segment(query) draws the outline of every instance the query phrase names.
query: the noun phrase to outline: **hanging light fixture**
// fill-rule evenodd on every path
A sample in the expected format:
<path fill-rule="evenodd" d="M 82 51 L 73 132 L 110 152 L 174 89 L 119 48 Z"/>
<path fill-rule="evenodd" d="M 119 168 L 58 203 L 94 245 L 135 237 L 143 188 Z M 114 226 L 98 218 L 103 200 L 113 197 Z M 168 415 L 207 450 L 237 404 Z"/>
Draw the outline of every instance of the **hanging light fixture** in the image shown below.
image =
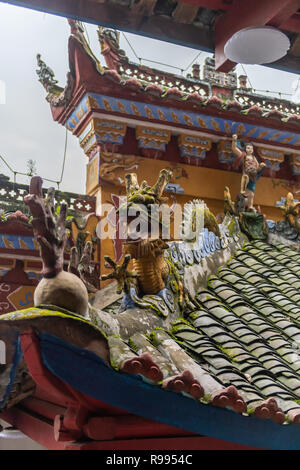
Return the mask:
<path fill-rule="evenodd" d="M 282 32 L 275 28 L 267 26 L 259 26 L 257 27 L 249 27 L 236 32 L 226 43 L 224 49 L 225 56 L 230 60 L 237 63 L 248 64 L 263 64 L 275 62 L 286 55 L 290 47 L 290 39 Z"/>

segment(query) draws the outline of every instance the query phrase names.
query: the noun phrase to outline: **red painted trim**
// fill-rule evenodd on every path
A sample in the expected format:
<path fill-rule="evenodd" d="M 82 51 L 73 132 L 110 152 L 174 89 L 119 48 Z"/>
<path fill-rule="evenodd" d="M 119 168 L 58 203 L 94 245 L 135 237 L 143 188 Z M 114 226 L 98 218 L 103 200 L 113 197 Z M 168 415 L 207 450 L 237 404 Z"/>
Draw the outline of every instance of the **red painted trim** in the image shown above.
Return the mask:
<path fill-rule="evenodd" d="M 33 330 L 29 329 L 20 334 L 20 338 L 22 350 L 28 369 L 34 381 L 40 385 L 45 390 L 55 399 L 56 397 L 68 407 L 63 414 L 57 414 L 54 418 L 54 437 L 57 442 L 73 441 L 80 438 L 83 433 L 82 428 L 87 418 L 88 412 L 88 402 L 86 405 L 83 399 L 78 399 L 77 392 L 73 391 L 70 387 L 51 373 L 43 364 L 39 346 L 39 342 Z"/>
<path fill-rule="evenodd" d="M 35 413 L 49 420 L 54 421 L 56 415 L 62 415 L 66 410 L 66 408 L 57 404 L 37 398 L 34 396 L 29 397 L 22 401 L 22 407 L 32 413 Z"/>
<path fill-rule="evenodd" d="M 40 255 L 39 251 L 35 250 L 15 249 L 4 248 L 0 248 L 0 254 L 11 254 L 16 255 L 16 257 L 24 255 L 25 256 L 31 256 L 39 259 L 40 261 Z M 64 252 L 64 256 L 65 264 L 70 259 L 70 255 L 65 253 Z"/>
<path fill-rule="evenodd" d="M 1 412 L 1 419 L 2 419 L 18 429 L 39 444 L 50 450 L 65 450 L 65 444 L 54 440 L 53 423 L 45 418 L 42 418 L 20 408 L 20 406 L 16 406 Z"/>
<path fill-rule="evenodd" d="M 26 269 L 31 268 L 42 269 L 42 263 L 41 261 L 27 260 L 26 261 Z"/>
<path fill-rule="evenodd" d="M 19 236 L 32 236 L 33 238 L 33 230 L 31 226 L 27 226 L 23 223 L 15 220 L 12 221 L 0 222 L 0 233 L 3 234 L 15 234 Z"/>
<path fill-rule="evenodd" d="M 102 402 L 77 391 L 51 373 L 43 364 L 38 340 L 33 330 L 29 329 L 20 334 L 22 351 L 29 371 L 33 379 L 38 386 L 35 394 L 36 398 L 40 398 L 65 407 L 70 406 L 79 408 L 83 406 L 89 410 L 96 412 L 103 412 L 112 415 L 129 414 L 117 408 L 106 404 Z"/>
<path fill-rule="evenodd" d="M 49 449 L 84 450 L 94 449 L 103 450 L 125 450 L 146 449 L 152 450 L 217 449 L 251 449 L 250 447 L 233 444 L 214 439 L 198 436 L 181 429 L 135 416 L 122 411 L 112 416 L 109 412 L 118 410 L 78 392 L 53 375 L 43 364 L 39 347 L 39 342 L 33 330 L 29 328 L 20 335 L 22 350 L 29 372 L 38 385 L 36 393 L 43 398 L 29 397 L 11 409 L 2 411 L 2 418 L 19 429 L 34 440 Z M 84 435 L 93 441 L 84 441 Z M 97 414 L 93 414 L 93 407 Z"/>
<path fill-rule="evenodd" d="M 38 341 L 33 329 L 29 329 L 20 334 L 20 338 L 22 351 L 29 371 L 34 381 L 41 387 L 51 395 L 59 400 L 66 405 L 71 405 L 76 406 L 76 400 L 69 391 L 63 382 L 53 375 L 49 370 L 45 368 L 43 364 Z"/>
<path fill-rule="evenodd" d="M 136 416 L 129 415 L 127 416 L 105 417 L 91 417 L 84 426 L 84 432 L 90 439 L 97 440 L 112 440 L 127 439 L 166 436 L 193 436 L 196 434 L 166 424 L 152 421 Z"/>
<path fill-rule="evenodd" d="M 180 451 L 185 450 L 257 450 L 256 448 L 250 447 L 206 437 L 200 437 L 195 437 L 158 438 L 142 439 L 121 440 L 109 441 L 96 441 L 71 444 L 67 444 L 65 448 L 67 450 L 176 450 Z"/>
<path fill-rule="evenodd" d="M 282 26 L 285 23 L 294 15 L 300 7 L 300 5 L 299 0 L 291 0 L 284 3 L 283 1 L 282 9 L 272 18 L 272 19 L 268 24 L 277 28 L 279 28 L 283 29 Z"/>
<path fill-rule="evenodd" d="M 256 450 L 256 448 L 228 442 L 203 436 L 187 436 L 179 429 L 176 437 L 170 437 L 169 435 L 165 437 L 155 435 L 156 425 L 161 423 L 153 423 L 153 433 L 151 437 L 147 438 L 140 438 L 91 441 L 84 441 L 82 438 L 81 442 L 60 441 L 56 441 L 54 437 L 53 426 L 53 421 L 38 413 L 25 408 L 23 403 L 7 410 L 3 410 L 1 414 L 2 419 L 17 428 L 26 435 L 41 445 L 50 450 Z"/>
<path fill-rule="evenodd" d="M 32 256 L 33 257 L 40 258 L 40 256 L 39 251 L 35 250 L 16 249 L 2 248 L 0 248 L 0 253 L 6 254 L 6 253 L 18 255 Z"/>
<path fill-rule="evenodd" d="M 61 398 L 57 397 L 53 397 L 49 392 L 45 390 L 38 384 L 36 384 L 36 388 L 33 397 L 39 400 L 52 404 L 59 406 L 63 409 L 65 409 L 65 400 L 62 396 Z"/>
<path fill-rule="evenodd" d="M 13 266 L 15 261 L 14 259 L 10 258 L 4 258 L 0 257 L 0 265 L 4 265 L 6 266 L 10 265 Z"/>
<path fill-rule="evenodd" d="M 126 415 L 130 414 L 125 410 L 121 410 L 117 408 L 88 396 L 84 394 L 80 394 L 85 401 L 85 403 L 89 403 L 89 407 L 93 406 L 93 412 L 98 414 L 102 416 L 115 416 Z M 55 398 L 37 384 L 36 391 L 35 389 L 34 397 L 40 400 L 49 402 L 50 403 L 56 404 L 65 408 L 65 401 L 61 399 Z"/>
<path fill-rule="evenodd" d="M 222 0 L 179 0 L 180 2 L 198 6 L 200 7 L 209 9 L 214 10 L 218 10 L 225 11 L 229 9 L 231 5 L 230 1 L 225 2 Z"/>
<path fill-rule="evenodd" d="M 288 19 L 288 20 L 281 24 L 281 29 L 293 32 L 300 34 L 300 16 L 299 14 L 295 14 Z"/>

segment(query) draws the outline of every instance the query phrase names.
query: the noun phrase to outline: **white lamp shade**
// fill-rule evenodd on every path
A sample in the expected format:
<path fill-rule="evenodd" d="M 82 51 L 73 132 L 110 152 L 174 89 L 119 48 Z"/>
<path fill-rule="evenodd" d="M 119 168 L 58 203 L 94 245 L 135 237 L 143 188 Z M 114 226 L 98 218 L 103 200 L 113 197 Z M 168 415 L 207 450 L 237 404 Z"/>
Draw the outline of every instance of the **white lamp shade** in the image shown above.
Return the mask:
<path fill-rule="evenodd" d="M 284 33 L 272 27 L 264 26 L 262 27 L 251 27 L 243 29 L 235 33 L 226 43 L 224 49 L 225 56 L 230 60 L 237 63 L 248 64 L 264 64 L 274 62 L 285 56 L 290 47 L 290 40 Z"/>

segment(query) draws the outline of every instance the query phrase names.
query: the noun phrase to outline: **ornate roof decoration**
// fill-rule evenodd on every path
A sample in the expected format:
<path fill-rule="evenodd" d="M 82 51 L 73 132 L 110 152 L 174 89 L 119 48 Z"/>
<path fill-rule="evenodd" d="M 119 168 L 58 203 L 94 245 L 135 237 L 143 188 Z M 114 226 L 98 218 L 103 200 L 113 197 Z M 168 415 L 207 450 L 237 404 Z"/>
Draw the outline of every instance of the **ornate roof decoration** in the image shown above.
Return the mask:
<path fill-rule="evenodd" d="M 68 18 L 68 22 L 71 30 L 71 35 L 75 38 L 81 43 L 84 48 L 85 52 L 92 58 L 98 71 L 102 74 L 103 70 L 97 58 L 92 51 L 88 42 L 86 38 L 85 39 L 84 28 L 82 22 L 74 19 Z M 73 70 L 70 71 L 73 72 Z"/>
<path fill-rule="evenodd" d="M 184 94 L 182 91 L 175 87 L 171 88 L 169 88 L 162 96 L 163 98 L 167 98 L 180 100 L 183 98 Z"/>
<path fill-rule="evenodd" d="M 114 30 L 99 26 L 97 31 L 100 44 L 101 48 L 101 54 L 105 57 L 106 64 L 109 69 L 117 70 L 120 63 L 129 62 L 125 52 L 120 48 L 120 31 Z"/>
<path fill-rule="evenodd" d="M 242 110 L 243 106 L 236 100 L 232 100 L 226 103 L 226 109 L 230 111 L 239 112 Z"/>
<path fill-rule="evenodd" d="M 257 105 L 252 105 L 250 108 L 242 110 L 242 113 L 246 115 L 251 115 L 262 116 L 264 112 L 262 111 L 264 110 Z"/>
<path fill-rule="evenodd" d="M 21 222 L 27 224 L 29 220 L 28 216 L 27 216 L 21 212 L 23 211 L 17 210 L 16 212 L 9 214 L 6 218 L 7 221 L 16 221 Z"/>
<path fill-rule="evenodd" d="M 63 106 L 66 107 L 71 100 L 75 84 L 75 81 L 73 76 L 71 72 L 67 72 L 67 83 L 65 87 L 58 97 L 56 94 L 51 94 L 46 97 L 47 100 L 52 106 L 57 107 Z"/>
<path fill-rule="evenodd" d="M 28 207 L 24 204 L 23 199 L 28 193 L 29 189 L 29 185 L 14 183 L 10 181 L 9 177 L 0 174 L 0 183 L 2 179 L 0 191 L 0 208 L 6 215 L 5 219 L 9 214 L 17 214 L 19 210 L 25 217 L 29 217 L 29 212 Z M 68 215 L 75 215 L 76 213 L 84 216 L 95 212 L 95 198 L 91 196 L 81 195 L 78 194 L 60 191 L 55 191 L 55 207 L 63 202 L 68 203 Z M 46 195 L 47 189 L 44 190 L 44 195 Z"/>
<path fill-rule="evenodd" d="M 284 115 L 282 112 L 276 109 L 274 109 L 264 114 L 264 117 L 267 118 L 281 121 Z"/>
<path fill-rule="evenodd" d="M 67 84 L 64 90 L 58 86 L 52 70 L 39 58 L 40 63 L 39 78 L 49 93 L 47 99 L 54 108 L 65 107 L 77 95 L 76 91 L 81 90 L 82 84 L 86 85 L 91 80 L 90 84 L 92 89 L 98 88 L 102 90 L 101 81 L 105 78 L 120 85 L 122 89 L 134 92 L 144 100 L 144 95 L 148 94 L 158 99 L 171 98 L 188 106 L 188 104 L 214 107 L 230 112 L 241 113 L 248 117 L 253 116 L 276 119 L 280 122 L 286 122 L 293 125 L 298 119 L 290 116 L 297 116 L 300 111 L 299 106 L 286 100 L 261 95 L 252 91 L 247 85 L 246 77 L 240 75 L 238 87 L 236 73 L 232 71 L 228 74 L 214 71 L 214 58 L 207 58 L 203 67 L 203 79 L 200 78 L 200 64 L 193 64 L 193 73 L 185 77 L 130 62 L 119 46 L 119 32 L 99 26 L 98 34 L 102 53 L 107 63 L 107 68 L 101 66 L 98 60 L 93 54 L 85 37 L 83 28 L 80 23 L 73 20 L 69 20 L 71 28 L 70 48 L 70 70 Z M 91 68 L 96 70 L 99 75 L 91 76 L 92 72 L 85 72 L 86 65 L 76 73 L 88 76 L 83 78 L 77 76 L 75 91 L 74 60 L 75 49 L 79 60 L 83 61 L 84 54 L 90 59 Z M 65 120 L 65 115 L 54 111 L 54 116 L 60 116 L 62 124 Z M 112 89 L 113 93 L 124 93 L 121 89 Z"/>
<path fill-rule="evenodd" d="M 204 104 L 205 100 L 206 99 L 202 96 L 196 91 L 186 96 L 186 101 L 192 102 L 199 105 L 202 104 Z"/>
<path fill-rule="evenodd" d="M 51 372 L 66 380 L 70 388 L 93 398 L 144 417 L 151 418 L 144 404 L 155 398 L 155 419 L 203 435 L 210 435 L 264 448 L 295 448 L 291 434 L 297 436 L 300 419 L 300 387 L 298 350 L 295 346 L 299 339 L 299 253 L 273 240 L 273 245 L 260 241 L 247 242 L 239 231 L 237 219 L 227 215 L 227 222 L 220 226 L 221 238 L 206 229 L 203 239 L 189 252 L 187 242 L 171 242 L 165 253 L 169 271 L 164 292 L 140 298 L 131 294 L 137 306 L 131 305 L 122 313 L 111 313 L 90 307 L 90 317 L 84 320 L 70 312 L 37 308 L 14 312 L 0 317 L 0 331 L 16 320 L 13 328 L 22 329 L 34 319 L 35 330 L 39 332 L 43 360 L 48 364 L 51 357 Z M 108 276 L 117 278 L 120 289 L 125 288 L 125 296 L 132 291 L 130 279 L 135 279 L 135 274 L 126 270 L 130 257 L 126 257 L 122 265 L 116 265 L 111 259 L 107 260 L 115 272 Z M 82 330 L 80 346 L 76 341 L 76 335 L 52 340 L 53 324 L 59 324 L 62 318 L 68 323 L 68 331 Z M 104 379 L 107 387 L 97 387 L 88 372 Z M 128 382 L 135 397 L 133 406 L 126 401 Z M 220 427 L 225 415 L 232 420 L 224 435 Z M 208 424 L 210 419 L 200 419 L 211 413 L 214 417 L 214 433 Z M 210 266 L 217 274 L 203 273 L 203 266 Z M 259 433 L 263 419 L 270 432 Z M 143 407 L 139 405 L 140 387 L 144 395 Z M 186 410 L 179 415 L 173 413 L 175 407 Z M 216 270 L 217 262 L 225 257 L 225 263 Z M 9 386 L 2 373 L 2 385 L 5 389 Z M 204 276 L 196 281 L 193 272 Z M 93 350 L 87 345 L 93 337 Z M 75 364 L 70 375 L 70 361 Z M 140 251 L 134 253 L 137 258 L 143 255 Z M 11 398 L 8 392 L 5 404 Z M 56 382 L 57 391 L 61 382 Z M 113 393 L 117 386 L 118 394 Z M 33 374 L 34 381 L 39 379 Z M 46 336 L 41 336 L 49 329 Z"/>
<path fill-rule="evenodd" d="M 143 90 L 144 88 L 143 84 L 135 78 L 128 78 L 125 83 L 126 87 L 132 88 L 131 89 L 136 91 Z"/>
<path fill-rule="evenodd" d="M 209 97 L 205 104 L 207 106 L 218 108 L 220 109 L 223 105 L 224 104 L 222 100 L 216 96 L 214 95 L 210 97 Z"/>
<path fill-rule="evenodd" d="M 159 97 L 163 94 L 164 90 L 160 85 L 156 84 L 148 84 L 145 88 L 145 92 L 146 92 L 155 96 Z"/>
<path fill-rule="evenodd" d="M 211 85 L 215 86 L 219 86 L 223 88 L 228 87 L 228 88 L 237 89 L 237 76 L 235 72 L 225 73 L 216 71 L 215 66 L 215 61 L 214 57 L 207 57 L 204 62 L 203 73 L 204 80 L 208 81 Z"/>
<path fill-rule="evenodd" d="M 40 81 L 46 90 L 49 94 L 54 94 L 59 95 L 63 90 L 61 87 L 57 86 L 58 81 L 55 78 L 55 76 L 53 70 L 48 66 L 46 64 L 41 58 L 41 54 L 37 54 L 37 64 L 39 68 L 36 71 Z"/>
<path fill-rule="evenodd" d="M 284 122 L 284 120 L 289 123 L 291 122 L 291 123 L 300 125 L 300 116 L 295 114 L 291 115 L 286 118 L 282 119 Z"/>
<path fill-rule="evenodd" d="M 36 72 L 38 76 L 40 81 L 48 93 L 46 98 L 49 103 L 54 107 L 65 106 L 71 101 L 74 88 L 74 78 L 71 72 L 67 72 L 67 83 L 64 89 L 56 84 L 59 82 L 55 79 L 54 73 L 51 68 L 47 66 L 45 62 L 41 59 L 41 55 L 37 53 L 37 61 L 39 69 Z"/>

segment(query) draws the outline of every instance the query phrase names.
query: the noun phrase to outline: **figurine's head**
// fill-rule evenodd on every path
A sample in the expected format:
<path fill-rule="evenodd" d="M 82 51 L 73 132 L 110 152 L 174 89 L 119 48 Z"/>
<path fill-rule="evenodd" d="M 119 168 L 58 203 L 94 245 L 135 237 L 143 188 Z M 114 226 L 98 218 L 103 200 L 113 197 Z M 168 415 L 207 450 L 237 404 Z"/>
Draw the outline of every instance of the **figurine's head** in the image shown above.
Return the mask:
<path fill-rule="evenodd" d="M 290 192 L 289 192 L 286 197 L 286 203 L 289 204 L 293 203 L 294 201 L 294 197 L 292 193 Z"/>
<path fill-rule="evenodd" d="M 253 153 L 253 144 L 251 143 L 246 143 L 245 146 L 245 150 L 247 155 L 252 155 Z"/>

